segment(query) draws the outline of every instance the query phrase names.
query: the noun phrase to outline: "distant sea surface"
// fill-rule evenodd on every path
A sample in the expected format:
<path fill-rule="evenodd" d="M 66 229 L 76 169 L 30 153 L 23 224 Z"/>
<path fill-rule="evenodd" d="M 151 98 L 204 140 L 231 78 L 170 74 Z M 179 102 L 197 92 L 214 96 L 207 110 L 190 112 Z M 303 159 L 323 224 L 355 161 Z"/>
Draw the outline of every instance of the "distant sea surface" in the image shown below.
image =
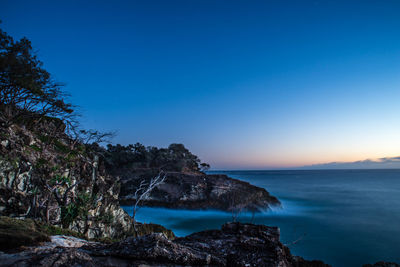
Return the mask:
<path fill-rule="evenodd" d="M 335 266 L 360 266 L 367 263 L 374 263 L 378 261 L 389 261 L 400 262 L 400 170 L 293 170 L 289 171 L 211 171 L 207 173 L 226 174 L 231 177 L 249 182 L 257 186 L 265 188 L 282 202 L 282 209 L 275 209 L 254 215 L 254 223 L 281 227 L 281 243 L 288 244 L 293 254 L 301 256 L 307 259 L 318 259 Z M 143 207 L 138 211 L 137 220 L 144 222 L 151 222 L 161 224 L 170 229 L 180 236 L 207 229 L 218 229 L 224 223 L 232 220 L 231 214 L 227 212 L 215 211 L 193 211 Z M 238 219 L 243 222 L 251 222 L 251 214 L 242 213 Z M 123 207 L 131 214 L 132 209 L 128 207 Z"/>

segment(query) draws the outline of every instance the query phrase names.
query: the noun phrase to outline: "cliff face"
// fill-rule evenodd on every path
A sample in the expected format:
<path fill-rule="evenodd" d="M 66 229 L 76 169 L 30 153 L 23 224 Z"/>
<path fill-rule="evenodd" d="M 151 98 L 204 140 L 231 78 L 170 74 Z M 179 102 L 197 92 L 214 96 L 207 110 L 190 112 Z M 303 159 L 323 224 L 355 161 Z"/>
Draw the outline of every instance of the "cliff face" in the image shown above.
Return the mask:
<path fill-rule="evenodd" d="M 217 209 L 229 211 L 240 209 L 246 209 L 256 211 L 269 208 L 272 205 L 280 205 L 279 200 L 275 197 L 270 195 L 265 189 L 254 186 L 246 182 L 230 178 L 225 175 L 208 175 L 201 173 L 190 173 L 168 172 L 165 183 L 157 187 L 143 204 L 150 206 L 160 206 L 172 208 L 205 209 Z M 120 204 L 131 204 L 135 202 L 134 196 L 134 192 L 141 180 L 157 175 L 157 172 L 150 170 L 139 170 L 122 173 L 121 177 L 121 183 Z"/>
<path fill-rule="evenodd" d="M 7 128 L 0 128 L 0 215 L 22 218 L 37 218 L 50 224 L 56 224 L 84 234 L 89 238 L 109 237 L 116 238 L 123 236 L 132 230 L 132 219 L 119 207 L 119 185 L 114 178 L 106 174 L 101 163 L 80 144 L 76 144 L 64 134 L 64 126 L 62 122 L 55 120 L 50 120 L 43 123 L 35 123 L 34 128 L 27 125 L 13 125 Z"/>
<path fill-rule="evenodd" d="M 52 237 L 53 243 L 57 242 L 58 247 L 52 243 L 48 243 L 41 247 L 29 248 L 22 252 L 11 254 L 0 254 L 0 261 L 3 266 L 127 266 L 236 266 L 249 267 L 275 266 L 288 267 L 294 266 L 301 267 L 322 267 L 329 266 L 320 261 L 308 261 L 292 255 L 289 249 L 279 242 L 280 235 L 278 228 L 259 225 L 230 223 L 222 226 L 221 230 L 213 230 L 196 233 L 183 238 L 178 238 L 171 241 L 162 234 L 153 234 L 136 238 L 128 238 L 122 241 L 108 245 L 81 241 L 74 239 L 62 237 Z"/>

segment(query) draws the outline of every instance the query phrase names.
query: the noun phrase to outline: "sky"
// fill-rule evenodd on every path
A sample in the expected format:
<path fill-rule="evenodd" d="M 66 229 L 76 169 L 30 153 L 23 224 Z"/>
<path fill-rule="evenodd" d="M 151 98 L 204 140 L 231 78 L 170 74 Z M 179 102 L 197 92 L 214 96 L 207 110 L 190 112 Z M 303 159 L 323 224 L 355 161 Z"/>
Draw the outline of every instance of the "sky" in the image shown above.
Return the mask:
<path fill-rule="evenodd" d="M 266 169 L 287 168 L 331 162 L 344 162 L 400 156 L 400 1 L 194 1 L 40 1 L 0 0 L 1 28 L 16 38 L 27 37 L 47 69 L 57 81 L 65 83 L 65 90 L 71 94 L 71 101 L 79 106 L 84 128 L 118 132 L 113 143 L 129 144 L 139 142 L 148 145 L 165 147 L 172 143 L 182 143 L 214 169 Z"/>

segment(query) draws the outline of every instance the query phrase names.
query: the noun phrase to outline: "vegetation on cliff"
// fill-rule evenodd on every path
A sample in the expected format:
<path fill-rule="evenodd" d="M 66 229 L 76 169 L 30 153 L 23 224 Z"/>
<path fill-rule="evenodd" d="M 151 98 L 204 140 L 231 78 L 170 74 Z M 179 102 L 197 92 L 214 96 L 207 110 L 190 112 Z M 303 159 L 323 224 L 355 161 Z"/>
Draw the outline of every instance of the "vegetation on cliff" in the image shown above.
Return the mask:
<path fill-rule="evenodd" d="M 33 52 L 30 41 L 25 38 L 17 41 L 0 29 L 0 215 L 25 219 L 29 218 L 47 225 L 56 225 L 65 229 L 70 229 L 88 238 L 119 238 L 129 235 L 138 235 L 148 233 L 153 230 L 165 232 L 170 236 L 174 235 L 161 226 L 149 225 L 140 225 L 139 230 L 134 231 L 131 217 L 120 208 L 118 200 L 119 188 L 119 180 L 106 171 L 104 149 L 98 144 L 109 138 L 111 134 L 90 130 L 82 130 L 77 123 L 77 115 L 72 104 L 67 101 L 66 94 L 62 89 L 62 85 L 54 81 L 52 77 L 43 67 L 42 63 Z"/>
<path fill-rule="evenodd" d="M 135 143 L 137 144 L 125 146 L 119 144 L 115 145 L 108 144 L 106 150 L 105 148 L 102 154 L 104 155 L 106 165 L 111 172 L 118 173 L 131 169 L 156 169 L 165 171 L 186 172 L 198 172 L 206 170 L 210 167 L 208 163 L 202 163 L 198 157 L 190 152 L 183 144 L 172 144 L 165 148 L 159 148 L 152 146 L 146 147 L 139 143 Z"/>

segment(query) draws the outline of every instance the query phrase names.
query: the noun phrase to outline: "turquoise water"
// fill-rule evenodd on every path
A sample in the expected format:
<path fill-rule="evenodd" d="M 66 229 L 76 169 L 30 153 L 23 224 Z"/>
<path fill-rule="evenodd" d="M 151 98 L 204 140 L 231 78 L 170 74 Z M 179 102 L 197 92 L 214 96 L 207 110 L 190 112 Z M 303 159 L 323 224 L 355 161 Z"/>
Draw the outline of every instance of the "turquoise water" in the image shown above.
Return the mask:
<path fill-rule="evenodd" d="M 308 259 L 319 259 L 335 266 L 357 266 L 382 260 L 400 262 L 400 170 L 324 170 L 308 171 L 235 171 L 213 172 L 209 173 L 223 173 L 235 178 L 247 181 L 255 185 L 266 188 L 270 193 L 278 197 L 283 205 L 282 209 L 276 209 L 255 215 L 254 223 L 276 226 L 281 227 L 281 242 L 288 244 L 293 254 L 302 256 Z M 219 228 L 221 224 L 233 220 L 230 213 L 218 211 L 194 211 L 144 207 L 139 210 L 137 217 L 138 221 L 158 223 L 170 228 L 179 236 L 202 230 Z M 253 221 L 251 214 L 242 213 L 239 220 L 245 222 Z M 130 207 L 125 207 L 126 211 L 131 212 Z M 291 243 L 300 239 L 295 245 Z"/>

